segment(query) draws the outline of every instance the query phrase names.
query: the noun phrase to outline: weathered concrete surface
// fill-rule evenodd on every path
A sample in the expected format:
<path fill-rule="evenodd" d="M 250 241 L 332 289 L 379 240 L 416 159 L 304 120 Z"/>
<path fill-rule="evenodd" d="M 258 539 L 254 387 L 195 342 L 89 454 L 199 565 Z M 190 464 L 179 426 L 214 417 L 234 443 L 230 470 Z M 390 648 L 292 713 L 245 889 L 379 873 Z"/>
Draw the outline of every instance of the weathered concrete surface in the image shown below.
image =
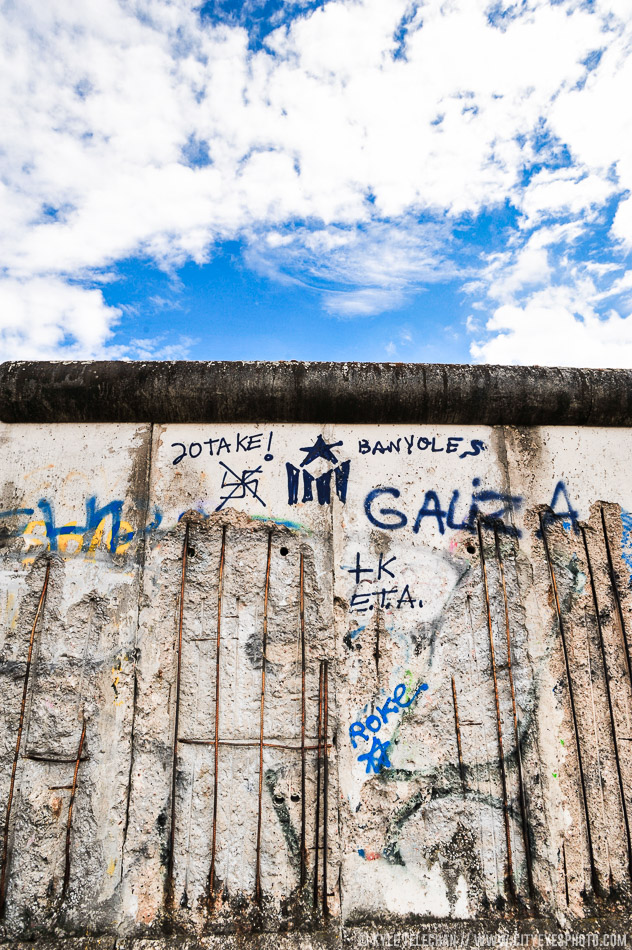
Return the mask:
<path fill-rule="evenodd" d="M 136 423 L 300 422 L 307 423 L 408 423 L 514 425 L 519 426 L 556 425 L 632 426 L 632 370 L 385 363 L 219 362 L 93 362 L 9 362 L 0 365 L 0 420 L 9 423 L 103 422 Z"/>
<path fill-rule="evenodd" d="M 632 489 L 628 473 L 632 428 L 455 425 L 252 424 L 65 424 L 1 426 L 0 581 L 2 716 L 0 787 L 5 894 L 0 940 L 60 946 L 143 947 L 423 946 L 499 937 L 576 934 L 595 947 L 629 933 L 632 892 L 631 635 Z"/>

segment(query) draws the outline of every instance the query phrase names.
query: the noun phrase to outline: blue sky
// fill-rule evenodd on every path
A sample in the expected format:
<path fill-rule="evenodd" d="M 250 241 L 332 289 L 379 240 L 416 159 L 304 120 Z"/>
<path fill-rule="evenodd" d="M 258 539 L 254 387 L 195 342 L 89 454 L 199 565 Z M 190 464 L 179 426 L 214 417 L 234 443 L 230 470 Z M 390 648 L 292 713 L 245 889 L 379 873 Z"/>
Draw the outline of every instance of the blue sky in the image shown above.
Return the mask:
<path fill-rule="evenodd" d="M 0 261 L 0 358 L 237 359 L 403 360 L 632 367 L 632 3 L 628 0 L 493 0 L 255 0 L 196 3 L 185 0 L 95 0 L 87 5 L 48 0 L 45 5 L 5 4 L 0 15 Z"/>

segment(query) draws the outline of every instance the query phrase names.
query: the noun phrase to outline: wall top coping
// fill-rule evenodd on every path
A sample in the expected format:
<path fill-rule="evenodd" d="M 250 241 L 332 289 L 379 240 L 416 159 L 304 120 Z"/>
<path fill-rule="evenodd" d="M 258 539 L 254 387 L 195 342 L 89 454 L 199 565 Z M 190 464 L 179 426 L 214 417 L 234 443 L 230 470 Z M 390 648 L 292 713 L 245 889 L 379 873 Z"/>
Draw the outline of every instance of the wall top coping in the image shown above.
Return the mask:
<path fill-rule="evenodd" d="M 6 423 L 281 423 L 432 424 L 632 426 L 632 370 L 445 364 L 343 362 L 113 361 L 62 362 L 25 361 L 0 363 L 0 420 Z"/>

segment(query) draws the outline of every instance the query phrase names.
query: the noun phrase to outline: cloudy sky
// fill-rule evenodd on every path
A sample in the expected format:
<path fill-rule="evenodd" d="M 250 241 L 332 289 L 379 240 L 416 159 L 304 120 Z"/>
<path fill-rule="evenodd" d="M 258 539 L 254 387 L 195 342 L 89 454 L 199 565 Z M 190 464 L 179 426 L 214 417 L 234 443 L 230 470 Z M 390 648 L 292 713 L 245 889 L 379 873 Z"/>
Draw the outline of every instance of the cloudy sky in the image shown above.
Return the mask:
<path fill-rule="evenodd" d="M 425 0 L 215 0 L 47 0 L 43 3 L 3 1 L 0 12 L 0 358 L 362 359 L 632 367 L 632 0 Z"/>

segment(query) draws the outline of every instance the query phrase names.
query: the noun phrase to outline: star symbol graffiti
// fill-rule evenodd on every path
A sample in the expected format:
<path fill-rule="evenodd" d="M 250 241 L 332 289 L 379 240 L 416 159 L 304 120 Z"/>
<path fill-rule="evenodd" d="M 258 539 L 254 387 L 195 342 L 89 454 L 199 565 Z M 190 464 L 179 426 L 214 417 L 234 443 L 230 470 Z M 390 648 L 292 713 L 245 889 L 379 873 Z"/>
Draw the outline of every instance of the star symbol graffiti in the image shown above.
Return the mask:
<path fill-rule="evenodd" d="M 343 441 L 340 441 L 329 444 L 324 441 L 323 436 L 319 434 L 313 446 L 309 447 L 303 447 L 299 450 L 307 454 L 305 458 L 300 464 L 302 468 L 319 458 L 321 458 L 334 464 L 339 460 L 331 450 L 336 447 L 342 445 Z"/>
<path fill-rule="evenodd" d="M 366 772 L 368 775 L 372 771 L 378 774 L 382 768 L 390 768 L 391 764 L 387 755 L 387 750 L 390 745 L 390 741 L 383 742 L 374 736 L 372 741 L 372 745 L 369 751 L 358 756 L 358 761 L 366 761 Z"/>

